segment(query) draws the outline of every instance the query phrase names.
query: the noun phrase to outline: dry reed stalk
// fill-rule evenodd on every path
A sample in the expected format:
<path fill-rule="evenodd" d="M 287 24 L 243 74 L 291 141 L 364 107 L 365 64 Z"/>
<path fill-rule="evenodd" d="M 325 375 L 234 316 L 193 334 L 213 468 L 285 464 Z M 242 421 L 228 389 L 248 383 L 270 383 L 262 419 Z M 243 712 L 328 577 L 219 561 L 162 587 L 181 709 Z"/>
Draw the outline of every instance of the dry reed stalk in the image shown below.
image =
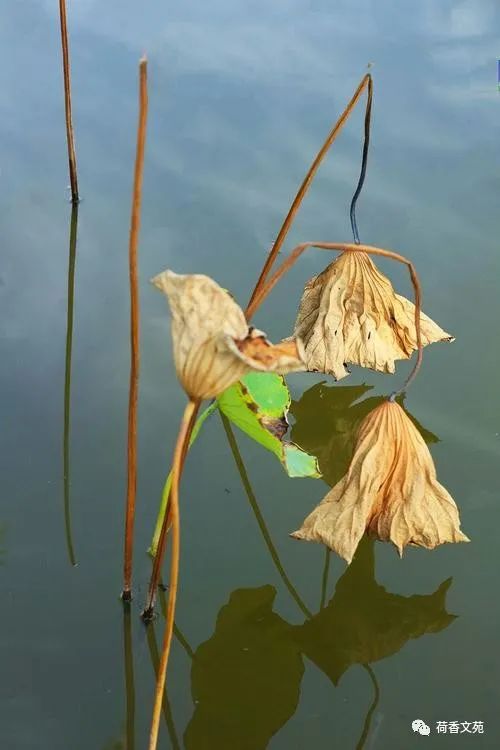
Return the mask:
<path fill-rule="evenodd" d="M 67 23 L 66 4 L 65 0 L 59 0 L 60 22 L 62 49 L 64 87 L 65 109 L 65 115 L 70 181 L 72 201 L 76 205 L 79 201 L 76 155 L 74 141 L 74 133 L 72 119 L 71 86 L 71 80 Z"/>
<path fill-rule="evenodd" d="M 133 545 L 137 476 L 137 408 L 140 361 L 139 354 L 139 304 L 137 251 L 140 223 L 145 145 L 148 103 L 147 85 L 147 61 L 145 57 L 139 61 L 139 113 L 131 217 L 129 244 L 130 307 L 130 328 L 131 356 L 128 419 L 127 473 L 127 494 L 124 553 L 124 583 L 122 597 L 125 602 L 131 600 L 131 590 Z"/>

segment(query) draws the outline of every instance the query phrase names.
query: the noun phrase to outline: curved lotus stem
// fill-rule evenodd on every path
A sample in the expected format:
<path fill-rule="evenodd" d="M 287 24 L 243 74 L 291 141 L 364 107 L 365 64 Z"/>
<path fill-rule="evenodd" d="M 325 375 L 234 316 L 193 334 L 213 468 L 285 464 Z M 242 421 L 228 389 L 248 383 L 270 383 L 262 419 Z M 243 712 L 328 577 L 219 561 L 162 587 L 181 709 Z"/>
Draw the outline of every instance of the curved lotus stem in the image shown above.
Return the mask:
<path fill-rule="evenodd" d="M 166 673 L 173 632 L 178 582 L 180 546 L 179 499 L 179 486 L 180 472 L 184 448 L 189 440 L 191 419 L 198 407 L 198 402 L 190 400 L 186 405 L 179 429 L 172 465 L 172 484 L 170 496 L 170 515 L 172 523 L 172 539 L 171 562 L 165 631 L 160 663 L 159 665 L 149 745 L 149 750 L 155 750 L 157 746 L 159 727 L 166 677 Z"/>
<path fill-rule="evenodd" d="M 406 265 L 409 271 L 414 290 L 415 304 L 415 320 L 416 340 L 418 353 L 415 365 L 401 388 L 389 397 L 393 399 L 407 388 L 414 379 L 420 368 L 423 356 L 420 320 L 422 294 L 419 279 L 415 267 L 411 261 L 396 252 L 374 246 L 348 243 L 318 242 L 311 241 L 302 243 L 296 247 L 279 267 L 271 278 L 258 292 L 254 300 L 247 308 L 247 314 L 249 318 L 262 303 L 285 273 L 292 267 L 305 250 L 313 248 L 342 252 L 364 252 L 370 255 L 376 255 L 389 258 Z"/>
<path fill-rule="evenodd" d="M 372 78 L 368 72 L 363 78 L 346 108 L 330 132 L 314 160 L 299 189 L 270 251 L 254 289 L 245 312 L 248 320 L 251 313 L 248 311 L 255 309 L 254 304 L 255 299 L 259 293 L 284 242 L 292 223 L 306 193 L 323 159 L 352 112 L 364 90 L 368 87 L 367 111 L 370 112 L 372 95 Z M 363 172 L 357 187 L 361 189 L 364 177 Z M 351 208 L 351 215 L 358 196 L 355 194 Z"/>

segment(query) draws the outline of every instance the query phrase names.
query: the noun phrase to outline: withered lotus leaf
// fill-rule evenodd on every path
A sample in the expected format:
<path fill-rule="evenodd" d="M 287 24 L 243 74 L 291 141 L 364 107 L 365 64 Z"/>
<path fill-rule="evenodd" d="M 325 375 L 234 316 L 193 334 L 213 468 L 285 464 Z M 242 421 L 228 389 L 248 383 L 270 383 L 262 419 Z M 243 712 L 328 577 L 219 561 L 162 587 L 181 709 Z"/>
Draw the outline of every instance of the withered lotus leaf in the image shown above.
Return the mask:
<path fill-rule="evenodd" d="M 397 402 L 386 401 L 371 412 L 361 423 L 350 465 L 345 475 L 327 494 L 323 500 L 305 520 L 301 528 L 291 535 L 296 538 L 324 543 L 350 563 L 360 540 L 366 531 L 379 540 L 393 542 L 401 556 L 405 546 L 410 544 L 432 549 L 443 543 L 469 541 L 461 530 L 458 509 L 450 494 L 437 480 L 435 467 L 430 453 L 421 435 Z"/>
<path fill-rule="evenodd" d="M 196 274 L 182 275 L 166 270 L 152 279 L 152 283 L 167 295 L 172 314 L 172 331 L 174 358 L 178 378 L 189 397 L 193 399 L 209 399 L 217 396 L 251 370 L 276 372 L 282 374 L 305 369 L 301 344 L 293 339 L 274 347 L 261 331 L 249 327 L 242 310 L 228 293 L 209 277 Z"/>
<path fill-rule="evenodd" d="M 367 253 L 360 251 L 345 251 L 321 273 L 306 284 L 299 308 L 293 336 L 303 340 L 307 369 L 331 374 L 338 380 L 349 374 L 345 365 L 350 363 L 382 372 L 393 373 L 395 369 L 395 360 L 409 358 L 417 348 L 415 324 L 415 307 L 409 300 L 395 293 L 391 282 L 377 268 Z M 452 337 L 422 313 L 421 318 L 421 335 L 423 346 L 438 341 L 453 341 Z"/>

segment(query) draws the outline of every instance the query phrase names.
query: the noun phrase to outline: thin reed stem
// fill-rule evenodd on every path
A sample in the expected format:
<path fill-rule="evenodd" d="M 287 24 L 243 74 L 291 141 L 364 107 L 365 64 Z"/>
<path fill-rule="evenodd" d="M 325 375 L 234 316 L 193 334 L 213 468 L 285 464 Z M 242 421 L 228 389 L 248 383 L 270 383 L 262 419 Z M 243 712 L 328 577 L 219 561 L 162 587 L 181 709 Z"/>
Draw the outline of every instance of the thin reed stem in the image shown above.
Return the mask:
<path fill-rule="evenodd" d="M 148 588 L 148 594 L 144 610 L 141 614 L 142 619 L 146 623 L 150 622 L 154 615 L 154 610 L 156 599 L 156 595 L 161 575 L 161 570 L 164 558 L 168 531 L 171 525 L 171 491 L 173 478 L 171 474 L 171 482 L 166 481 L 162 496 L 162 505 L 165 499 L 165 509 L 156 551 L 153 561 L 152 571 Z M 179 472 L 179 480 L 182 475 L 187 453 L 189 448 L 189 439 L 192 433 L 200 406 L 201 402 L 197 401 L 191 415 L 188 427 L 188 438 L 183 448 Z"/>
<path fill-rule="evenodd" d="M 301 204 L 322 161 L 355 107 L 365 89 L 369 86 L 371 91 L 371 74 L 366 74 L 361 81 L 354 94 L 344 111 L 333 127 L 311 165 L 293 201 L 286 217 L 272 246 L 257 282 L 251 296 L 247 307 L 246 314 L 248 319 L 255 298 L 259 292 L 269 273 L 285 240 L 292 223 Z M 369 101 L 371 107 L 371 95 Z"/>
<path fill-rule="evenodd" d="M 370 255 L 375 255 L 392 259 L 403 264 L 408 268 L 414 291 L 415 305 L 415 323 L 417 350 L 417 358 L 413 368 L 402 387 L 392 394 L 390 398 L 393 400 L 396 396 L 405 391 L 416 376 L 422 363 L 423 351 L 421 336 L 421 308 L 422 294 L 419 278 L 413 263 L 403 256 L 392 251 L 368 245 L 344 243 L 322 242 L 307 242 L 299 244 L 278 268 L 272 277 L 261 289 L 248 310 L 248 315 L 252 315 L 270 293 L 277 283 L 291 268 L 306 249 L 313 248 L 339 252 L 364 252 Z"/>
<path fill-rule="evenodd" d="M 125 602 L 131 600 L 131 590 L 133 546 L 137 475 L 137 408 L 140 360 L 139 349 L 139 297 L 137 253 L 140 224 L 145 144 L 148 106 L 147 83 L 147 60 L 143 57 L 139 63 L 139 113 L 133 191 L 129 245 L 130 311 L 130 332 L 131 354 L 128 417 L 127 474 L 127 494 L 124 553 L 124 581 L 122 597 Z"/>
<path fill-rule="evenodd" d="M 72 349 L 73 337 L 74 297 L 78 212 L 78 204 L 72 204 L 70 227 L 68 271 L 67 286 L 67 318 L 65 356 L 64 399 L 63 438 L 63 480 L 64 514 L 66 545 L 71 566 L 76 566 L 76 559 L 73 540 L 70 505 L 70 430 L 71 396 Z"/>
<path fill-rule="evenodd" d="M 180 541 L 179 498 L 179 483 L 183 452 L 190 439 L 190 426 L 193 414 L 198 406 L 197 402 L 189 401 L 186 405 L 180 426 L 174 453 L 172 467 L 172 483 L 170 499 L 170 515 L 172 523 L 172 538 L 171 561 L 165 631 L 157 681 L 149 745 L 149 750 L 156 750 L 157 745 L 163 697 L 166 680 L 166 674 L 174 626 L 179 570 Z"/>
<path fill-rule="evenodd" d="M 67 25 L 66 0 L 59 0 L 60 22 L 62 49 L 64 89 L 65 109 L 65 116 L 70 182 L 71 189 L 72 203 L 76 205 L 79 201 L 78 181 L 77 174 L 76 155 L 74 141 L 74 133 L 72 119 L 71 84 L 71 79 L 68 36 Z"/>

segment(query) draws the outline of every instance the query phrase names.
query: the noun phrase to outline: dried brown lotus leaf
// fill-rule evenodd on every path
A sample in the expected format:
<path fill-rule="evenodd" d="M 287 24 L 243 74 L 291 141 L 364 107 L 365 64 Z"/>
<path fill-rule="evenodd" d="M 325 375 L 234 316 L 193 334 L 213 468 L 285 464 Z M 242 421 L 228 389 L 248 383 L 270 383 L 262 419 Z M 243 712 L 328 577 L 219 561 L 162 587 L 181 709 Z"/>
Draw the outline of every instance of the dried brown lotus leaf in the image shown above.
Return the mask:
<path fill-rule="evenodd" d="M 383 541 L 391 541 L 402 555 L 404 547 L 410 544 L 432 549 L 443 543 L 469 541 L 461 530 L 457 506 L 445 488 L 437 481 L 435 467 L 430 453 L 421 435 L 400 406 L 395 402 L 385 401 L 365 418 L 360 426 L 352 459 L 346 475 L 339 481 L 305 520 L 300 530 L 291 535 L 296 538 L 324 543 L 350 563 L 365 531 Z"/>
<path fill-rule="evenodd" d="M 282 374 L 305 370 L 304 355 L 304 350 L 300 340 L 290 339 L 275 345 L 271 344 L 262 332 L 252 329 L 244 340 L 231 342 L 230 346 L 236 348 L 239 356 L 253 369 L 274 372 L 278 372 Z"/>
<path fill-rule="evenodd" d="M 290 345 L 286 351 L 272 346 L 265 338 L 263 333 L 249 328 L 243 312 L 229 293 L 207 276 L 194 274 L 182 275 L 166 270 L 151 280 L 168 298 L 172 314 L 172 335 L 175 366 L 179 380 L 189 397 L 196 400 L 214 398 L 252 369 L 284 373 L 305 368 L 296 346 Z M 266 357 L 258 353 L 262 350 L 266 352 Z M 250 347 L 248 356 L 245 347 Z"/>
<path fill-rule="evenodd" d="M 395 369 L 395 360 L 409 358 L 417 348 L 415 325 L 415 307 L 409 300 L 395 293 L 391 283 L 377 268 L 367 253 L 360 251 L 345 251 L 321 273 L 306 284 L 300 305 L 293 335 L 303 341 L 308 370 L 329 373 L 338 380 L 349 374 L 344 364 L 349 363 L 391 374 Z M 423 313 L 421 313 L 421 328 L 422 346 L 439 341 L 450 341 L 454 339 Z"/>

